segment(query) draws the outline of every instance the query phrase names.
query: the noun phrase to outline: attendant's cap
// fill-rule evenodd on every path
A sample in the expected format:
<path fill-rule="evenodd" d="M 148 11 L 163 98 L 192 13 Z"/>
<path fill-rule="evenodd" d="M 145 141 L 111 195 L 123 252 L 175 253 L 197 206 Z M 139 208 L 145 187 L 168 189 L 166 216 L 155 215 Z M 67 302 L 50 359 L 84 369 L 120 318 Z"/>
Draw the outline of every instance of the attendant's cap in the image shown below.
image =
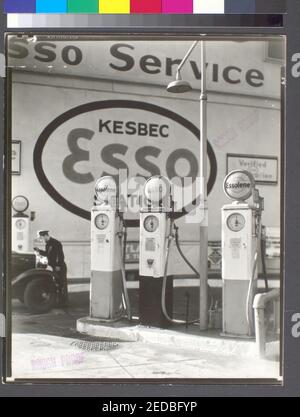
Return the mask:
<path fill-rule="evenodd" d="M 47 230 L 41 230 L 37 232 L 38 237 L 40 237 L 44 236 L 49 235 L 49 231 Z"/>

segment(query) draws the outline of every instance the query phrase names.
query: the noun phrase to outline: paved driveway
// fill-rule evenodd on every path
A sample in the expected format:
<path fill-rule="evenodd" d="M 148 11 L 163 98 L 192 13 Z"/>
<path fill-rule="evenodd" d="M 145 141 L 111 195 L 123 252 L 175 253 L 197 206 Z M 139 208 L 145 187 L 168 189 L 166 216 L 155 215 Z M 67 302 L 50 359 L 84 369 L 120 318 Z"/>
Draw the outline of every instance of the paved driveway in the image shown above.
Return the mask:
<path fill-rule="evenodd" d="M 76 320 L 88 315 L 88 292 L 72 292 L 70 296 L 70 308 L 68 312 L 57 309 L 46 315 L 30 315 L 22 304 L 17 301 L 13 301 L 13 315 L 12 362 L 13 378 L 20 379 L 62 379 L 130 379 L 157 379 L 161 380 L 184 379 L 240 378 L 278 378 L 279 372 L 279 362 L 275 360 L 262 361 L 235 353 L 225 352 L 212 352 L 205 350 L 194 349 L 189 346 L 179 348 L 148 343 L 108 341 L 96 339 L 81 335 L 76 332 Z"/>

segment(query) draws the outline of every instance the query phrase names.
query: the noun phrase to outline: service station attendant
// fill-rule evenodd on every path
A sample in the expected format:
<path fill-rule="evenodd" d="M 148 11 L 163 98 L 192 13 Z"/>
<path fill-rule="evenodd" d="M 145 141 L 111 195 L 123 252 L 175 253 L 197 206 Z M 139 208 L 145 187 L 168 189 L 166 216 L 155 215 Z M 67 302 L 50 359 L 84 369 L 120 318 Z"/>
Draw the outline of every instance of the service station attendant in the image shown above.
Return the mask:
<path fill-rule="evenodd" d="M 47 257 L 49 266 L 51 267 L 57 279 L 59 295 L 58 304 L 59 307 L 68 307 L 68 297 L 67 274 L 67 268 L 64 255 L 62 243 L 50 236 L 49 231 L 45 230 L 40 230 L 42 231 L 38 231 L 38 238 L 40 238 L 44 241 L 45 245 L 45 250 L 41 250 L 35 246 L 34 250 L 43 256 Z"/>

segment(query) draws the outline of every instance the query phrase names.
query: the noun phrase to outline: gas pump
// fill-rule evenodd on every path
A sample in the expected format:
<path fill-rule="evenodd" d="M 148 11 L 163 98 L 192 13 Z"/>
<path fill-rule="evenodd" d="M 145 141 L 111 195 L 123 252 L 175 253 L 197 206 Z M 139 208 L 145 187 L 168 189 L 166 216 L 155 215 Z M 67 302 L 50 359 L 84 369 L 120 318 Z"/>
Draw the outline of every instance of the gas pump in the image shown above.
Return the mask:
<path fill-rule="evenodd" d="M 103 321 L 117 321 L 123 316 L 125 308 L 129 319 L 131 319 L 129 298 L 127 292 L 125 270 L 122 246 L 123 248 L 124 228 L 122 216 L 117 207 L 117 185 L 113 177 L 106 176 L 101 178 L 96 182 L 95 189 L 95 204 L 91 211 L 91 280 L 90 303 L 90 317 L 96 319 Z"/>
<path fill-rule="evenodd" d="M 140 273 L 140 320 L 143 325 L 153 326 L 162 328 L 167 327 L 171 324 L 182 324 L 186 325 L 195 324 L 199 324 L 199 319 L 191 321 L 185 321 L 173 319 L 173 276 L 168 274 L 169 255 L 174 241 L 177 251 L 182 259 L 196 275 L 200 279 L 200 274 L 191 263 L 184 254 L 180 246 L 179 239 L 179 229 L 174 222 L 174 203 L 172 199 L 172 188 L 171 184 L 167 178 L 160 176 L 152 176 L 145 184 L 143 193 L 144 199 L 144 204 L 140 212 L 140 259 L 139 263 Z"/>
<path fill-rule="evenodd" d="M 30 224 L 34 219 L 34 214 L 35 213 L 31 212 L 30 216 L 25 213 L 29 207 L 29 200 L 24 196 L 20 195 L 15 197 L 12 201 L 12 207 L 14 211 L 12 218 L 12 250 L 18 252 L 30 252 Z"/>
<path fill-rule="evenodd" d="M 227 197 L 235 201 L 222 207 L 222 268 L 223 290 L 223 335 L 243 337 L 252 337 L 254 332 L 252 303 L 257 287 L 257 273 L 258 255 L 261 237 L 262 226 L 261 225 L 261 216 L 264 208 L 263 199 L 259 196 L 259 192 L 255 187 L 255 180 L 251 173 L 243 170 L 237 170 L 229 173 L 224 180 L 224 191 Z M 252 195 L 252 202 L 246 202 Z"/>
<path fill-rule="evenodd" d="M 143 202 L 140 214 L 140 258 L 139 262 L 140 278 L 140 289 L 139 293 L 140 317 L 141 324 L 151 326 L 166 328 L 170 323 L 163 311 L 161 303 L 165 270 L 167 262 L 167 254 L 168 236 L 172 231 L 172 222 L 170 218 L 172 211 L 172 190 L 170 182 L 165 177 L 159 176 L 154 176 L 146 181 L 143 191 Z M 173 301 L 172 297 L 173 287 L 172 277 L 168 275 L 165 290 L 165 305 L 169 316 L 172 316 L 172 309 Z"/>

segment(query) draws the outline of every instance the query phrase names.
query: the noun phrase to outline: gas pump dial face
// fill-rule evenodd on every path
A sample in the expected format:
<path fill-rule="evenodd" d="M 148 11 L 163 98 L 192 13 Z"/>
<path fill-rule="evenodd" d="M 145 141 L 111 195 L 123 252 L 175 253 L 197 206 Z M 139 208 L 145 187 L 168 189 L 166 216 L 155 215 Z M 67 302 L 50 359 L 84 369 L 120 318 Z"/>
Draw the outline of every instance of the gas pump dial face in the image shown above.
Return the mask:
<path fill-rule="evenodd" d="M 238 213 L 234 213 L 230 215 L 227 220 L 227 224 L 228 228 L 232 231 L 237 232 L 241 231 L 244 227 L 245 225 L 245 218 L 242 214 Z"/>
<path fill-rule="evenodd" d="M 109 223 L 109 217 L 105 214 L 98 214 L 95 219 L 95 223 L 96 227 L 100 230 L 103 230 L 107 228 Z"/>
<path fill-rule="evenodd" d="M 158 229 L 159 225 L 159 221 L 157 217 L 151 215 L 147 217 L 146 218 L 144 221 L 144 227 L 147 232 L 154 232 Z"/>
<path fill-rule="evenodd" d="M 15 224 L 17 229 L 20 230 L 24 230 L 26 226 L 26 222 L 24 220 L 20 219 L 18 220 L 17 220 Z"/>

